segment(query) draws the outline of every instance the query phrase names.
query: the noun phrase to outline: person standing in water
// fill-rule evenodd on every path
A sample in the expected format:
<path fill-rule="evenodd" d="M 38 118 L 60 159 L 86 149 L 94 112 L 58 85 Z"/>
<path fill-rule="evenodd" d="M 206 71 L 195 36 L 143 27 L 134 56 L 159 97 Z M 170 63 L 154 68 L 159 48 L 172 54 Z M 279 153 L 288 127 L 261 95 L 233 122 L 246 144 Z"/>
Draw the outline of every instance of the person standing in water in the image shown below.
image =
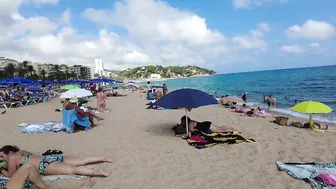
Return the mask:
<path fill-rule="evenodd" d="M 276 97 L 274 96 L 272 96 L 271 101 L 272 108 L 276 108 Z"/>
<path fill-rule="evenodd" d="M 163 95 L 166 95 L 168 93 L 168 89 L 166 84 L 163 84 Z"/>
<path fill-rule="evenodd" d="M 266 102 L 268 106 L 268 109 L 270 109 L 271 103 L 271 97 L 273 96 L 269 95 L 270 96 L 266 97 Z"/>
<path fill-rule="evenodd" d="M 242 99 L 246 104 L 247 100 L 247 95 L 244 93 L 242 96 Z"/>

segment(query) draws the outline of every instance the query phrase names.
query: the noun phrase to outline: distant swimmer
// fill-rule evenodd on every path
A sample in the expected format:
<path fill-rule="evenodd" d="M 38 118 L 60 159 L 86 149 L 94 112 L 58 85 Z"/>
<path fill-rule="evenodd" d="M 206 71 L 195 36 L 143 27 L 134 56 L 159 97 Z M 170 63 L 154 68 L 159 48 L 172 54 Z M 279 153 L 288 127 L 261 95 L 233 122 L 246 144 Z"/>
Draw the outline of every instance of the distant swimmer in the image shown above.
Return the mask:
<path fill-rule="evenodd" d="M 298 101 L 295 99 L 295 103 L 296 105 Z"/>

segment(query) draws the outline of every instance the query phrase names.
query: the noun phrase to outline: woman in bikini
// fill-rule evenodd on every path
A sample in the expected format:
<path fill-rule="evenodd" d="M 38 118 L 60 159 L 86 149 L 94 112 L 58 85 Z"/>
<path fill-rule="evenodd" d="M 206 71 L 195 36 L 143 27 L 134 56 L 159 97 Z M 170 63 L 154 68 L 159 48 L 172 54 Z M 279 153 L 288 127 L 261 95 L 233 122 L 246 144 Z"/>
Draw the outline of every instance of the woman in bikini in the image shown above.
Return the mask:
<path fill-rule="evenodd" d="M 107 98 L 104 92 L 103 93 L 103 89 L 101 87 L 98 89 L 98 93 L 96 94 L 97 100 L 97 110 L 101 112 L 106 110 L 106 100 Z"/>
<path fill-rule="evenodd" d="M 51 189 L 51 187 L 47 186 L 45 182 L 42 179 L 37 169 L 34 165 L 30 164 L 25 164 L 15 172 L 11 178 L 12 179 L 7 179 L 1 178 L 0 181 L 0 188 L 3 189 L 29 189 L 33 187 L 31 186 L 34 186 L 39 189 Z M 80 187 L 75 187 L 78 189 L 90 189 L 95 183 L 94 181 L 90 180 L 89 180 L 84 183 L 82 183 Z"/>
<path fill-rule="evenodd" d="M 204 132 L 206 132 L 209 130 L 214 133 L 225 133 L 237 131 L 237 130 L 233 129 L 235 128 L 224 126 L 218 126 L 209 121 L 199 122 L 192 120 L 188 117 L 187 118 L 188 121 L 189 135 L 191 135 L 191 131 L 192 132 L 196 130 Z M 186 124 L 186 116 L 183 116 L 181 119 L 181 124 L 184 125 Z"/>
<path fill-rule="evenodd" d="M 95 157 L 79 158 L 64 156 L 61 154 L 51 154 L 43 156 L 34 154 L 30 154 L 23 156 L 16 152 L 20 152 L 19 148 L 15 146 L 7 145 L 0 149 L 0 159 L 7 163 L 7 170 L 2 170 L 1 172 L 5 177 L 10 177 L 22 166 L 28 163 L 34 165 L 38 170 L 40 174 L 47 175 L 66 175 L 73 174 L 78 175 L 93 176 L 106 177 L 110 174 L 101 170 L 93 170 L 85 167 L 85 165 L 102 162 L 106 162 L 111 163 L 112 159 L 106 156 L 102 157 Z"/>

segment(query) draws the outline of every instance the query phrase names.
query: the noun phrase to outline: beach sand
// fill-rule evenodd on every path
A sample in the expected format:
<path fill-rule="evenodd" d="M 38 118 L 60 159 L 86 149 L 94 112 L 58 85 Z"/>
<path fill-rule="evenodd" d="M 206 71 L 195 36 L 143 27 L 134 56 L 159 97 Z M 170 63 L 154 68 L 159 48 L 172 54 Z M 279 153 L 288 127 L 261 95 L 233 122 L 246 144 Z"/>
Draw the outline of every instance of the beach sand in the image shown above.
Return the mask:
<path fill-rule="evenodd" d="M 269 119 L 245 117 L 239 116 L 218 105 L 204 107 L 192 110 L 189 115 L 193 120 L 210 120 L 219 125 L 225 125 L 234 127 L 241 131 L 245 137 L 256 139 L 257 143 L 244 143 L 233 145 L 219 146 L 198 150 L 188 145 L 187 142 L 175 136 L 171 128 L 176 125 L 184 114 L 183 110 L 146 110 L 144 94 L 128 92 L 128 97 L 109 97 L 107 103 L 112 112 L 99 114 L 106 119 L 98 123 L 100 125 L 89 131 L 84 131 L 73 134 L 59 133 L 22 134 L 18 126 L 21 122 L 34 123 L 40 123 L 53 120 L 57 121 L 62 119 L 61 113 L 53 111 L 61 106 L 59 99 L 54 99 L 46 103 L 17 108 L 8 109 L 6 115 L 0 115 L 2 134 L 0 138 L 1 145 L 10 144 L 18 145 L 22 149 L 38 153 L 42 153 L 49 149 L 61 149 L 66 155 L 79 156 L 88 156 L 109 155 L 116 161 L 111 164 L 102 164 L 94 166 L 113 173 L 109 178 L 92 178 L 97 184 L 92 188 L 107 189 L 134 189 L 169 188 L 182 189 L 191 188 L 195 189 L 214 188 L 212 189 L 233 188 L 241 189 L 248 188 L 274 188 L 285 189 L 310 188 L 309 184 L 292 178 L 285 173 L 277 170 L 275 161 L 290 162 L 334 162 L 336 146 L 335 133 L 320 133 L 305 129 L 281 126 L 271 123 Z M 49 183 L 60 188 L 75 188 L 80 181 L 72 181 L 60 180 Z M 91 98 L 89 105 L 95 107 L 95 99 Z"/>

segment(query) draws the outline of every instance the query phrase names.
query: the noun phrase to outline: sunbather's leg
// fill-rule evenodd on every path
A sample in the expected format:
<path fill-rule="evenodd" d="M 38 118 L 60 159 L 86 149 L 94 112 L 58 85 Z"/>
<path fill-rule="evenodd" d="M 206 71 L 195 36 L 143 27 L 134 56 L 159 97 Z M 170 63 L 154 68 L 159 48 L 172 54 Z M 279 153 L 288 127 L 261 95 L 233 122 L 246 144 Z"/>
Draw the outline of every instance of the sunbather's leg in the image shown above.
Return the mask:
<path fill-rule="evenodd" d="M 67 175 L 74 174 L 76 175 L 91 176 L 106 177 L 110 175 L 110 173 L 105 172 L 101 170 L 95 170 L 88 168 L 84 166 L 78 166 L 78 167 L 64 163 L 65 162 L 53 162 L 55 163 L 51 163 L 48 167 L 46 167 L 44 174 L 49 175 Z"/>
<path fill-rule="evenodd" d="M 219 126 L 212 124 L 211 123 L 210 129 L 212 132 L 217 133 L 231 132 L 236 131 L 234 128 L 225 126 Z"/>
<path fill-rule="evenodd" d="M 84 113 L 87 113 L 85 114 L 89 116 L 90 115 L 97 119 L 98 121 L 103 120 L 105 119 L 98 116 L 98 115 L 91 111 L 93 110 L 89 109 Z"/>
<path fill-rule="evenodd" d="M 75 157 L 63 156 L 64 158 L 63 162 L 70 165 L 77 166 L 83 166 L 89 164 L 97 163 L 102 162 L 106 162 L 111 163 L 112 161 L 112 159 L 110 157 L 106 156 L 97 157 L 93 157 L 79 158 Z"/>
<path fill-rule="evenodd" d="M 9 181 L 6 186 L 9 189 L 24 189 L 25 184 L 27 179 L 29 179 L 37 188 L 42 189 L 48 189 L 49 187 L 45 184 L 40 175 L 37 169 L 34 165 L 30 164 L 24 164 L 23 166 L 16 171 Z"/>

